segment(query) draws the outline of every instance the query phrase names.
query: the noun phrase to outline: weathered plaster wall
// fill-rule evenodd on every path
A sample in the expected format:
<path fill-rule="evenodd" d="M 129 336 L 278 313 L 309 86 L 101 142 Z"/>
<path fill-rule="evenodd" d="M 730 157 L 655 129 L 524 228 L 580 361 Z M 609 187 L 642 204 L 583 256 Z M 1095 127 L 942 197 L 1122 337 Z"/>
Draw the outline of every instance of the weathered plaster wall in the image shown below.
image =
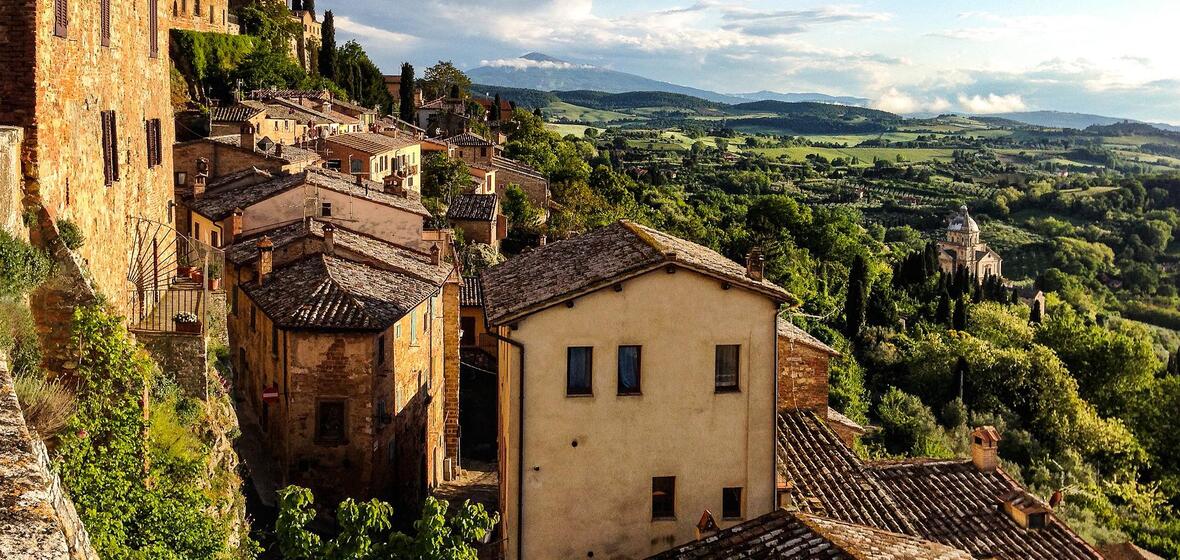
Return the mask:
<path fill-rule="evenodd" d="M 519 409 L 520 378 L 518 349 L 501 344 L 501 450 L 502 510 L 508 557 L 516 558 L 515 540 L 518 521 L 523 524 L 523 558 L 641 558 L 695 538 L 695 525 L 704 510 L 712 511 L 724 528 L 739 521 L 720 519 L 723 487 L 743 487 L 745 519 L 769 512 L 774 506 L 774 457 L 776 306 L 769 298 L 740 289 L 723 289 L 722 282 L 682 269 L 670 275 L 661 269 L 624 282 L 621 291 L 604 289 L 577 299 L 572 308 L 561 304 L 522 319 L 509 336 L 525 345 L 525 411 Z M 593 346 L 593 396 L 566 397 L 567 347 L 571 346 Z M 641 395 L 617 395 L 617 346 L 642 344 Z M 716 344 L 741 344 L 739 392 L 715 393 L 715 348 Z M 654 476 L 676 476 L 675 520 L 652 520 L 651 485 Z M 524 431 L 523 521 L 517 518 L 519 424 L 522 413 L 526 423 Z M 594 528 L 571 532 L 570 527 Z"/>
<path fill-rule="evenodd" d="M 291 221 L 304 219 L 305 199 L 315 198 L 317 216 L 320 202 L 332 203 L 332 217 L 323 219 L 335 222 L 354 230 L 394 243 L 413 248 L 427 249 L 422 240 L 424 222 L 422 216 L 357 198 L 353 198 L 335 191 L 308 186 L 295 188 L 244 209 L 243 220 L 243 231 L 248 233 L 252 231 Z"/>

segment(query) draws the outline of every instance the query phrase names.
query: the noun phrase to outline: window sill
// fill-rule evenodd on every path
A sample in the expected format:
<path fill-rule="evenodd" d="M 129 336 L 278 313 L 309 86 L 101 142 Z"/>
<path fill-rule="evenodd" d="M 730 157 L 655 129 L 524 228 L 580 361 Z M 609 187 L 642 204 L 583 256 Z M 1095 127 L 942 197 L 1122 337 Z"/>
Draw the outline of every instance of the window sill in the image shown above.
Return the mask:
<path fill-rule="evenodd" d="M 715 390 L 715 394 L 723 394 L 736 393 L 740 393 L 741 391 L 739 387 L 716 387 Z"/>
<path fill-rule="evenodd" d="M 651 521 L 654 523 L 657 522 L 674 522 L 678 519 L 674 516 L 670 516 L 666 517 L 652 517 Z"/>
<path fill-rule="evenodd" d="M 566 398 L 591 398 L 595 395 L 592 393 L 566 393 Z"/>
<path fill-rule="evenodd" d="M 617 396 L 621 397 L 642 396 L 643 394 L 642 392 L 638 391 L 636 392 L 621 392 L 617 393 Z"/>
<path fill-rule="evenodd" d="M 726 517 L 722 516 L 722 521 L 743 521 L 745 520 L 744 516 L 732 517 Z"/>

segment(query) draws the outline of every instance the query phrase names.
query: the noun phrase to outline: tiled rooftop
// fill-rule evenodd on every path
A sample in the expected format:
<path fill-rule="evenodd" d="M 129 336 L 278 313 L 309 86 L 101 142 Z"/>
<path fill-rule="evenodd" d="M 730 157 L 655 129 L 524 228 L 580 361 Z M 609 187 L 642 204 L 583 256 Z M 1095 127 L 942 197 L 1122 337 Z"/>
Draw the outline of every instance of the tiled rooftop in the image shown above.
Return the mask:
<path fill-rule="evenodd" d="M 469 132 L 465 132 L 446 139 L 445 141 L 457 146 L 474 147 L 489 147 L 493 145 L 490 141 L 474 133 Z"/>
<path fill-rule="evenodd" d="M 626 220 L 622 220 L 575 237 L 545 245 L 482 272 L 485 308 L 490 323 L 499 324 L 561 301 L 572 295 L 605 287 L 624 278 L 659 268 L 666 264 L 694 270 L 761 293 L 784 302 L 794 302 L 795 298 L 781 288 L 766 280 L 757 281 L 747 277 L 745 267 L 705 247 Z"/>
<path fill-rule="evenodd" d="M 528 165 L 513 159 L 500 156 L 494 156 L 491 160 L 492 166 L 498 169 L 503 169 L 530 176 L 540 180 L 548 180 L 539 171 Z"/>
<path fill-rule="evenodd" d="M 243 286 L 243 291 L 272 320 L 283 329 L 310 329 L 382 331 L 439 290 L 437 285 L 402 274 L 328 255 L 315 254 L 278 268 L 268 275 L 261 286 L 256 283 Z"/>
<path fill-rule="evenodd" d="M 451 220 L 494 221 L 496 217 L 498 199 L 496 194 L 462 194 L 454 198 L 448 208 L 446 218 Z"/>
<path fill-rule="evenodd" d="M 391 136 L 375 133 L 364 132 L 360 133 L 341 134 L 329 137 L 324 141 L 329 144 L 336 144 L 369 154 L 378 154 L 411 146 L 417 144 L 417 141 L 403 136 Z"/>
<path fill-rule="evenodd" d="M 385 193 L 383 184 L 363 179 L 361 185 L 357 185 L 355 179 L 347 175 L 321 168 L 309 168 L 297 173 L 278 176 L 271 180 L 251 185 L 207 191 L 200 199 L 193 200 L 190 207 L 196 212 L 213 220 L 220 220 L 229 216 L 235 208 L 246 208 L 290 189 L 306 185 L 312 185 L 423 216 L 429 216 L 429 212 L 422 203 L 417 192 L 409 191 L 405 197 Z"/>
<path fill-rule="evenodd" d="M 483 303 L 482 290 L 478 276 L 464 276 L 460 292 L 460 305 L 467 307 L 482 307 Z"/>
<path fill-rule="evenodd" d="M 840 353 L 784 318 L 780 317 L 777 323 L 777 327 L 778 335 L 799 344 L 809 346 L 832 355 L 838 355 Z"/>
<path fill-rule="evenodd" d="M 719 560 L 742 559 L 810 560 L 973 560 L 966 552 L 913 537 L 799 512 L 792 512 L 781 509 L 654 556 L 648 560 Z"/>

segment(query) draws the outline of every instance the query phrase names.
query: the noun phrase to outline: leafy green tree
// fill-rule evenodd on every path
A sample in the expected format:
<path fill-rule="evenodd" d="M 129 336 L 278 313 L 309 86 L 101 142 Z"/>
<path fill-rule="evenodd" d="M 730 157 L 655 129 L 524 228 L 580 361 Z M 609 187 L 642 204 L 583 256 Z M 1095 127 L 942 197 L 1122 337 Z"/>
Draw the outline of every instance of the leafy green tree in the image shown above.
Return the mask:
<path fill-rule="evenodd" d="M 458 95 L 453 97 L 465 97 L 471 86 L 471 80 L 450 61 L 440 61 L 436 64 L 428 68 L 419 84 L 423 90 L 424 96 L 428 99 L 433 99 L 454 93 L 454 88 L 458 87 Z"/>
<path fill-rule="evenodd" d="M 351 40 L 338 49 L 336 60 L 336 82 L 348 93 L 350 98 L 364 106 L 377 108 L 387 115 L 392 111 L 393 100 L 385 84 L 382 72 L 370 59 L 358 42 Z"/>
<path fill-rule="evenodd" d="M 877 416 L 880 420 L 881 430 L 868 438 L 869 443 L 882 445 L 888 453 L 920 457 L 948 458 L 954 456 L 940 429 L 932 411 L 917 397 L 906 393 L 894 387 L 890 387 L 877 406 Z"/>
<path fill-rule="evenodd" d="M 422 192 L 424 197 L 438 199 L 447 204 L 465 188 L 470 182 L 470 172 L 466 164 L 461 159 L 449 157 L 440 153 L 436 153 L 424 158 L 422 169 Z"/>
<path fill-rule="evenodd" d="M 307 528 L 317 515 L 312 507 L 314 498 L 310 490 L 295 486 L 289 486 L 279 491 L 279 510 L 275 531 L 280 550 L 284 558 L 294 560 L 477 560 L 478 554 L 474 544 L 483 541 L 499 520 L 498 514 L 490 515 L 481 506 L 466 502 L 452 511 L 448 503 L 431 497 L 426 500 L 420 518 L 412 524 L 415 530 L 412 536 L 392 529 L 393 508 L 388 504 L 375 499 L 365 502 L 348 499 L 338 505 L 336 518 L 340 529 L 331 539 L 322 536 Z"/>
<path fill-rule="evenodd" d="M 502 204 L 505 216 L 513 227 L 519 227 L 530 228 L 536 226 L 541 220 L 541 211 L 530 201 L 526 192 L 518 185 L 513 183 L 507 186 L 504 193 Z"/>
<path fill-rule="evenodd" d="M 337 50 L 334 25 L 334 16 L 332 10 L 327 10 L 324 15 L 323 21 L 321 25 L 321 37 L 318 67 L 321 75 L 330 80 L 335 81 L 338 77 Z"/>
<path fill-rule="evenodd" d="M 414 68 L 410 63 L 406 62 L 401 65 L 401 78 L 399 86 L 399 118 L 404 121 L 409 122 L 414 122 L 415 118 L 416 110 L 414 103 L 415 98 L 414 93 L 416 87 L 414 73 Z"/>
<path fill-rule="evenodd" d="M 301 25 L 291 18 L 286 3 L 280 0 L 252 0 L 238 8 L 239 23 L 243 33 L 259 38 L 272 49 L 284 52 L 297 34 L 301 33 Z"/>

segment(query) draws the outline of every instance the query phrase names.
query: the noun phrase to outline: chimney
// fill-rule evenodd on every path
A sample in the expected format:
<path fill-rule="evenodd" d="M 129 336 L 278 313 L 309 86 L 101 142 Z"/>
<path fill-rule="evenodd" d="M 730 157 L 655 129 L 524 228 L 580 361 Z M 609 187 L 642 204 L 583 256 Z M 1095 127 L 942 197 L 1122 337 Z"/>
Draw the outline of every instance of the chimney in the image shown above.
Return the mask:
<path fill-rule="evenodd" d="M 972 460 L 977 469 L 983 472 L 994 472 L 998 466 L 998 443 L 1001 438 L 994 426 L 981 426 L 971 432 L 971 448 Z"/>
<path fill-rule="evenodd" d="M 363 175 L 359 174 L 358 174 L 354 176 L 354 178 L 356 186 L 360 187 L 364 187 L 365 186 L 364 179 Z"/>
<path fill-rule="evenodd" d="M 539 237 L 538 244 L 540 246 L 545 246 L 547 243 L 547 235 L 542 233 Z"/>
<path fill-rule="evenodd" d="M 283 144 L 279 143 L 275 145 L 274 151 L 274 155 L 277 159 L 282 157 L 282 150 Z"/>
<path fill-rule="evenodd" d="M 440 265 L 440 255 L 441 251 L 437 243 L 436 244 L 432 244 L 430 252 L 430 261 L 432 265 Z"/>
<path fill-rule="evenodd" d="M 197 159 L 196 164 L 196 173 L 193 178 L 192 193 L 194 199 L 199 199 L 204 195 L 206 188 L 209 171 L 209 164 L 208 159 L 202 157 Z"/>
<path fill-rule="evenodd" d="M 402 185 L 401 182 L 396 176 L 391 174 L 386 176 L 384 179 L 384 189 L 386 193 L 402 197 L 408 196 L 406 190 Z"/>
<path fill-rule="evenodd" d="M 330 100 L 324 100 L 321 104 L 320 108 L 322 113 L 328 113 L 331 111 L 332 105 Z"/>
<path fill-rule="evenodd" d="M 747 268 L 746 275 L 751 279 L 757 281 L 762 281 L 764 276 L 764 259 L 760 247 L 753 247 L 747 258 Z"/>
<path fill-rule="evenodd" d="M 230 237 L 228 241 L 232 243 L 235 239 L 241 235 L 243 227 L 243 217 L 244 211 L 239 207 L 234 209 L 230 219 Z"/>
<path fill-rule="evenodd" d="M 326 223 L 323 227 L 324 253 L 330 255 L 334 255 L 334 234 L 335 226 L 331 223 Z"/>
<path fill-rule="evenodd" d="M 265 279 L 272 271 L 273 261 L 273 243 L 268 236 L 263 236 L 257 243 L 258 254 L 257 273 L 257 281 L 259 286 L 264 285 Z"/>
<path fill-rule="evenodd" d="M 696 540 L 700 540 L 720 531 L 720 529 L 710 511 L 706 509 L 703 512 L 696 526 Z"/>
<path fill-rule="evenodd" d="M 257 147 L 255 137 L 256 130 L 252 123 L 247 123 L 242 125 L 241 129 L 240 147 L 252 151 L 256 151 Z"/>

